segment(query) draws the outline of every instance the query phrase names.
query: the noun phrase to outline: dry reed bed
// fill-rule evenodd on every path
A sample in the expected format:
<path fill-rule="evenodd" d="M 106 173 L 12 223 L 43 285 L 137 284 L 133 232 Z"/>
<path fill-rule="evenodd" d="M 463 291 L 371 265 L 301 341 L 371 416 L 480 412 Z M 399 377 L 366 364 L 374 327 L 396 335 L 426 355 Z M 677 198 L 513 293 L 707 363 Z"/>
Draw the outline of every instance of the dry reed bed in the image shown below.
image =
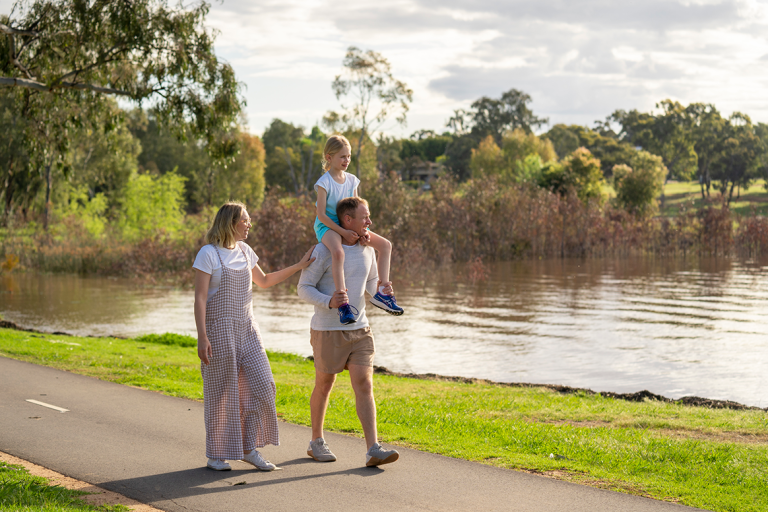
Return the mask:
<path fill-rule="evenodd" d="M 493 180 L 475 181 L 459 184 L 449 179 L 438 179 L 429 192 L 416 191 L 396 180 L 386 179 L 361 190 L 371 204 L 374 231 L 390 239 L 394 243 L 393 266 L 403 272 L 417 272 L 423 268 L 453 262 L 482 262 L 522 259 L 651 255 L 662 256 L 721 256 L 758 257 L 768 253 L 768 219 L 757 215 L 739 216 L 724 206 L 682 210 L 677 217 L 641 217 L 596 201 L 583 202 L 574 195 L 560 196 L 539 188 L 526 186 L 504 186 Z M 58 236 L 48 233 L 19 234 L 24 230 L 10 231 L 0 241 L 0 258 L 4 261 L 17 256 L 23 268 L 39 271 L 126 276 L 150 280 L 166 280 L 189 283 L 191 279 L 190 267 L 203 241 L 205 219 L 189 215 L 186 231 L 170 236 L 162 233 L 138 242 L 127 242 L 114 232 L 95 239 L 81 226 L 67 225 Z M 314 219 L 314 199 L 269 193 L 260 208 L 249 210 L 255 224 L 247 241 L 254 247 L 265 270 L 273 270 L 294 263 L 316 240 L 311 226 Z"/>

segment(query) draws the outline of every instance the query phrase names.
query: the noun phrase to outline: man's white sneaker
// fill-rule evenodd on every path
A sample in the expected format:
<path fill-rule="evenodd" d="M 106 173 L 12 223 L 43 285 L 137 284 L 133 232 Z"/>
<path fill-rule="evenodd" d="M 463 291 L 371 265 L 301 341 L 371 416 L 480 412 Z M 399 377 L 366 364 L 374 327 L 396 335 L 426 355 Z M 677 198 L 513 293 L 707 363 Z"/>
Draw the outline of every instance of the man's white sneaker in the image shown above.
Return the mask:
<path fill-rule="evenodd" d="M 320 437 L 311 441 L 307 450 L 307 454 L 314 459 L 321 462 L 331 462 L 337 460 L 335 455 L 331 451 L 323 438 Z"/>
<path fill-rule="evenodd" d="M 256 450 L 253 450 L 250 454 L 245 454 L 241 460 L 252 465 L 258 469 L 262 471 L 272 471 L 278 468 L 275 465 L 268 461 L 264 459 L 260 453 Z"/>
<path fill-rule="evenodd" d="M 214 470 L 219 471 L 227 471 L 231 470 L 231 466 L 224 460 L 220 459 L 212 459 L 208 458 L 207 467 Z"/>
<path fill-rule="evenodd" d="M 375 443 L 368 451 L 366 454 L 366 466 L 370 467 L 395 462 L 399 457 L 399 453 L 395 450 L 385 450 L 379 443 Z"/>

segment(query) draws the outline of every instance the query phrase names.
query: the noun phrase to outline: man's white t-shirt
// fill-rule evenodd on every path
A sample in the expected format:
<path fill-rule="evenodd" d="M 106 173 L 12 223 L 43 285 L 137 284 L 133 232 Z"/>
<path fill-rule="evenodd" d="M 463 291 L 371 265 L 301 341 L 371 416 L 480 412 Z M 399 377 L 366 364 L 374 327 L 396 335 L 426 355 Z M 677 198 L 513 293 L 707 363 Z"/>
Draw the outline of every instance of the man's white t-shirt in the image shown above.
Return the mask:
<path fill-rule="evenodd" d="M 210 243 L 201 248 L 196 257 L 193 267 L 194 268 L 211 275 L 207 300 L 210 300 L 219 288 L 221 280 L 221 262 L 215 248 Z M 218 251 L 226 267 L 234 270 L 251 269 L 256 266 L 259 258 L 255 253 L 252 248 L 243 242 L 237 242 L 237 246 L 233 249 L 224 248 L 219 246 Z"/>

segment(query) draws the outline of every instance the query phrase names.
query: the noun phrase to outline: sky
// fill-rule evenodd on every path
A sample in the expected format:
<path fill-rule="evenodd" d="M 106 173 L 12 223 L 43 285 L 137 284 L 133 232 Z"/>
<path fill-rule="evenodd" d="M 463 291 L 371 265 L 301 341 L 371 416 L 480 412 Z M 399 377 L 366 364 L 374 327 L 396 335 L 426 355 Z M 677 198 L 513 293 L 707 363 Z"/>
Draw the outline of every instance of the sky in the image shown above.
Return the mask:
<path fill-rule="evenodd" d="M 216 52 L 231 64 L 243 86 L 250 132 L 260 134 L 275 117 L 308 128 L 319 122 L 326 112 L 340 107 L 331 89 L 332 79 L 342 71 L 342 61 L 348 46 L 379 52 L 390 61 L 394 77 L 406 83 L 414 92 L 406 127 L 389 120 L 382 128 L 389 135 L 406 136 L 421 128 L 442 132 L 454 109 L 465 108 L 481 96 L 497 98 L 512 87 L 530 94 L 533 113 L 549 119 L 549 127 L 557 123 L 592 125 L 617 109 L 650 111 L 658 101 L 668 98 L 684 103 L 699 102 L 713 103 L 722 113 L 745 112 L 755 121 L 768 121 L 768 0 L 358 0 L 354 2 L 319 0 L 213 0 L 207 24 L 217 32 Z M 0 0 L 0 12 L 7 12 L 10 1 Z"/>

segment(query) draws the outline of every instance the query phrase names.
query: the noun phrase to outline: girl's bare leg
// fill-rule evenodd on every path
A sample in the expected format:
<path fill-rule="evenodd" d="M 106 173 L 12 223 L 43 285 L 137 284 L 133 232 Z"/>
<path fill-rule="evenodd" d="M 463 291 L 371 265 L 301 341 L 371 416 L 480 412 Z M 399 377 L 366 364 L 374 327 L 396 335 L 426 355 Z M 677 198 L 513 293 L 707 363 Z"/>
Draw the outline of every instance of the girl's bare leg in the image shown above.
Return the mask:
<path fill-rule="evenodd" d="M 389 282 L 390 265 L 391 259 L 392 245 L 390 241 L 378 235 L 373 232 L 369 231 L 370 237 L 371 239 L 368 245 L 374 248 L 378 252 L 377 267 L 379 278 L 382 284 Z"/>
<path fill-rule="evenodd" d="M 329 229 L 322 237 L 322 242 L 331 253 L 332 259 L 332 274 L 336 291 L 346 291 L 343 267 L 344 267 L 345 255 L 342 245 L 342 239 L 340 235 L 334 231 Z"/>

